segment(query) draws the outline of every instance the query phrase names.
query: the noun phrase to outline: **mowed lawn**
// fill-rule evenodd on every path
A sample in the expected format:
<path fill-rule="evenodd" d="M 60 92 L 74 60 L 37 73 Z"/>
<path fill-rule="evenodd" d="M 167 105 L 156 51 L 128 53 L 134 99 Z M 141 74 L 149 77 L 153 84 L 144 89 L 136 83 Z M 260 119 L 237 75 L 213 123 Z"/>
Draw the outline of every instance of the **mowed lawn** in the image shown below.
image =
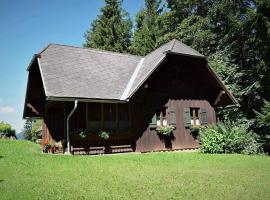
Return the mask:
<path fill-rule="evenodd" d="M 212 199 L 270 199 L 270 158 L 266 156 L 222 155 L 209 155 L 198 153 L 181 153 L 177 152 L 163 153 L 131 154 L 96 156 L 71 156 L 42 154 L 38 145 L 24 141 L 14 141 L 0 140 L 0 199 Z"/>

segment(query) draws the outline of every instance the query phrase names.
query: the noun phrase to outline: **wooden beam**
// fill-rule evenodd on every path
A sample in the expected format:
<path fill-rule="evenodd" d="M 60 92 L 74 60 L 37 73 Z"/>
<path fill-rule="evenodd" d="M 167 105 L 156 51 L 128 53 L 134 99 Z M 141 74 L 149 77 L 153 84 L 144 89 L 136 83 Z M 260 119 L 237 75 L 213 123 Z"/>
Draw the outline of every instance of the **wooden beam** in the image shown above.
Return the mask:
<path fill-rule="evenodd" d="M 101 119 L 102 125 L 102 129 L 104 129 L 104 103 L 101 103 Z"/>
<path fill-rule="evenodd" d="M 40 114 L 37 109 L 35 109 L 33 105 L 29 103 L 28 102 L 26 106 L 31 109 L 32 112 L 38 115 L 40 115 Z"/>
<path fill-rule="evenodd" d="M 160 126 L 163 126 L 163 110 L 160 111 L 160 117 L 159 115 L 160 119 Z"/>
<path fill-rule="evenodd" d="M 118 108 L 118 104 L 115 104 L 115 110 L 116 114 L 115 112 L 116 122 L 116 129 L 118 132 L 119 126 L 119 113 L 117 112 L 119 112 Z"/>
<path fill-rule="evenodd" d="M 128 103 L 128 113 L 129 127 L 129 131 L 131 131 L 132 123 L 132 116 L 131 109 L 131 105 L 132 104 Z"/>
<path fill-rule="evenodd" d="M 88 104 L 89 103 L 85 102 L 86 116 L 86 129 L 90 128 L 88 126 Z"/>
<path fill-rule="evenodd" d="M 222 92 L 221 90 L 217 96 L 216 101 L 215 99 L 214 106 L 215 106 L 220 102 L 221 98 L 226 92 L 222 90 Z"/>

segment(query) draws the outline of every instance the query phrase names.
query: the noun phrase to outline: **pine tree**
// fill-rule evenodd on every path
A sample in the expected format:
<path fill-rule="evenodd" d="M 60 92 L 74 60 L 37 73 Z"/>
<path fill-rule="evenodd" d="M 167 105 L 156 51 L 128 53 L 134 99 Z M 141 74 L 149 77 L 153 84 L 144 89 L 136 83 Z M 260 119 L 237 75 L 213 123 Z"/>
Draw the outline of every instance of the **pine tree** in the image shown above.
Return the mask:
<path fill-rule="evenodd" d="M 158 39 L 161 35 L 160 19 L 160 15 L 162 12 L 161 1 L 159 0 L 145 0 L 145 8 L 140 11 L 139 12 L 136 17 L 136 27 L 133 38 L 132 44 L 130 48 L 130 51 L 135 54 L 140 55 L 145 55 L 155 49 L 157 42 Z"/>
<path fill-rule="evenodd" d="M 25 140 L 30 140 L 31 142 L 32 138 L 32 121 L 31 119 L 27 119 L 25 122 L 24 126 L 23 135 Z"/>
<path fill-rule="evenodd" d="M 105 6 L 101 8 L 101 13 L 93 22 L 90 29 L 85 33 L 85 38 L 86 40 L 84 46 L 86 47 L 95 48 L 112 51 L 124 53 L 128 51 L 128 47 L 130 46 L 132 23 L 127 13 L 121 7 L 123 1 L 117 0 L 105 0 L 106 4 Z"/>

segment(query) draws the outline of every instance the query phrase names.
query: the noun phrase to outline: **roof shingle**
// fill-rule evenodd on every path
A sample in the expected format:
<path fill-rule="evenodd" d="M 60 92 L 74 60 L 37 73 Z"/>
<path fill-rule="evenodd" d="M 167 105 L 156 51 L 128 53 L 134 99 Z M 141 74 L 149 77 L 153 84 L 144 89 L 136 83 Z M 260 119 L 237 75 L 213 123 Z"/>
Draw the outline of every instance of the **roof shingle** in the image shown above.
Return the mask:
<path fill-rule="evenodd" d="M 39 63 L 46 95 L 47 97 L 84 98 L 94 99 L 123 100 L 121 97 L 130 98 L 145 80 L 156 68 L 165 57 L 167 52 L 199 57 L 204 58 L 201 54 L 177 40 L 172 40 L 147 55 L 143 58 L 138 56 L 117 53 L 100 50 L 67 46 L 65 45 L 51 44 L 42 51 L 40 52 Z M 140 65 L 135 74 L 134 71 L 140 62 Z M 123 96 L 124 91 L 128 94 Z M 128 86 L 128 91 L 125 91 Z"/>

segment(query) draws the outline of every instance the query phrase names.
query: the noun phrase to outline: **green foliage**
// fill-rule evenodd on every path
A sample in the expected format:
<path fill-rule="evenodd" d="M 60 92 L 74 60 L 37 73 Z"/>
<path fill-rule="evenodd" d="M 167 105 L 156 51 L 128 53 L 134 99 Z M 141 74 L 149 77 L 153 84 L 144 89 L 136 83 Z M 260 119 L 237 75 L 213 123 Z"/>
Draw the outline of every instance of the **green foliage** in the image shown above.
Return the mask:
<path fill-rule="evenodd" d="M 169 32 L 162 37 L 159 38 L 158 43 L 158 44 L 162 44 L 169 41 L 174 38 L 175 38 L 187 44 L 192 47 L 206 56 L 210 55 L 215 50 L 216 46 L 216 40 L 215 35 L 209 27 L 210 26 L 210 22 L 208 18 L 207 17 L 195 16 L 189 16 L 176 26 L 175 25 L 176 29 L 172 32 Z"/>
<path fill-rule="evenodd" d="M 0 122 L 0 137 L 4 136 L 5 137 L 16 137 L 15 133 L 17 132 L 13 129 L 12 130 L 12 126 L 9 124 L 4 122 Z"/>
<path fill-rule="evenodd" d="M 250 127 L 246 124 L 240 124 L 228 123 L 226 124 L 220 123 L 211 127 L 207 127 L 203 129 L 201 129 L 199 135 L 200 135 L 201 151 L 205 153 L 233 153 L 252 154 L 256 154 L 261 152 L 261 144 L 258 143 L 258 136 L 253 132 L 248 129 Z"/>
<path fill-rule="evenodd" d="M 255 111 L 256 115 L 256 119 L 258 123 L 258 124 L 260 127 L 264 127 L 268 129 L 267 133 L 268 132 L 270 135 L 270 102 L 266 100 L 264 100 L 264 102 L 263 106 L 261 110 L 261 112 L 259 112 Z"/>
<path fill-rule="evenodd" d="M 109 139 L 110 135 L 110 133 L 105 131 L 100 131 L 98 134 L 100 138 L 104 139 L 105 140 Z"/>
<path fill-rule="evenodd" d="M 256 121 L 258 125 L 258 126 L 261 130 L 261 135 L 262 139 L 266 141 L 269 145 L 270 143 L 270 102 L 266 100 L 264 100 L 264 102 L 263 106 L 261 110 L 261 112 L 255 111 L 254 111 L 256 115 Z"/>
<path fill-rule="evenodd" d="M 134 54 L 141 55 L 145 55 L 152 51 L 156 47 L 158 39 L 161 35 L 161 22 L 160 13 L 161 13 L 163 9 L 161 6 L 161 0 L 145 0 L 145 8 L 140 11 L 139 12 L 136 17 L 136 28 L 133 37 L 132 43 L 130 47 L 130 51 Z"/>
<path fill-rule="evenodd" d="M 23 133 L 24 135 L 24 139 L 35 142 L 36 142 L 38 138 L 39 139 L 41 138 L 40 129 L 42 125 L 42 120 L 40 119 L 27 119 L 25 122 Z"/>
<path fill-rule="evenodd" d="M 173 131 L 175 128 L 174 126 L 168 125 L 166 126 L 160 126 L 156 128 L 157 133 L 162 134 L 168 136 L 172 135 Z"/>
<path fill-rule="evenodd" d="M 128 47 L 130 46 L 131 34 L 132 23 L 128 15 L 121 7 L 122 1 L 118 0 L 105 0 L 106 4 L 101 10 L 101 14 L 92 22 L 91 27 L 85 34 L 85 38 L 86 40 L 84 46 L 87 47 L 95 48 L 112 51 L 119 52 L 127 52 Z"/>

